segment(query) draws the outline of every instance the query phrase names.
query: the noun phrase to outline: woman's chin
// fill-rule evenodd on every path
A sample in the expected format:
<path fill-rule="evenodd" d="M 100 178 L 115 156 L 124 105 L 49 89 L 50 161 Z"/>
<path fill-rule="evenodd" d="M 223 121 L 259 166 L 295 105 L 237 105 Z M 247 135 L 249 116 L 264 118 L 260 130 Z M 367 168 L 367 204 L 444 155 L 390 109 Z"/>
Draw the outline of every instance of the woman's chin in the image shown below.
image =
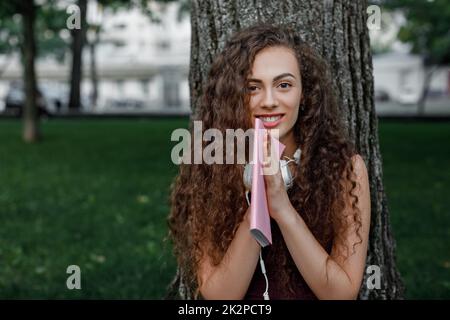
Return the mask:
<path fill-rule="evenodd" d="M 286 135 L 285 130 L 278 128 L 272 128 L 274 129 L 269 129 L 271 133 L 271 135 L 279 140 L 282 140 Z"/>

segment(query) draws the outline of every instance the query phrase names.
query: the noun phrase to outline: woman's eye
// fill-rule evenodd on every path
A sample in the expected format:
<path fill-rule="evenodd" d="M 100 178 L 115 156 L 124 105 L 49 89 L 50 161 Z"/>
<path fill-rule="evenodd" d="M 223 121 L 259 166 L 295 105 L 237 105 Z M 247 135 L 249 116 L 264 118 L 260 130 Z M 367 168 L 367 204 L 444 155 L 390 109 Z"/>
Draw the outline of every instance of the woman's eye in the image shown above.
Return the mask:
<path fill-rule="evenodd" d="M 292 86 L 291 85 L 290 83 L 282 83 L 278 86 L 281 86 L 281 88 L 286 89 Z"/>
<path fill-rule="evenodd" d="M 249 86 L 248 89 L 250 91 L 254 91 L 258 88 L 255 86 Z"/>

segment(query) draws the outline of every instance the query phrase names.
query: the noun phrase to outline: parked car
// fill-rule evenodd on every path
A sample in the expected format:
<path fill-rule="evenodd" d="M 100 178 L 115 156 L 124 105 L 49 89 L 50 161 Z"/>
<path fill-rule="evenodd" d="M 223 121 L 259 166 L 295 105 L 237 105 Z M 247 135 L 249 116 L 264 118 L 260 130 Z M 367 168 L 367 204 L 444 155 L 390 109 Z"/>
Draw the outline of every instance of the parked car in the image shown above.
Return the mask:
<path fill-rule="evenodd" d="M 144 107 L 145 102 L 142 100 L 130 98 L 123 98 L 121 99 L 110 100 L 108 105 L 112 108 L 123 109 L 140 109 Z"/>
<path fill-rule="evenodd" d="M 5 104 L 3 112 L 6 114 L 20 117 L 23 113 L 23 110 L 25 102 L 25 96 L 24 87 L 22 83 L 12 82 L 6 95 L 4 104 Z M 48 111 L 46 100 L 42 93 L 39 87 L 37 91 L 37 96 L 36 103 L 38 111 L 38 116 L 49 116 L 52 114 Z"/>

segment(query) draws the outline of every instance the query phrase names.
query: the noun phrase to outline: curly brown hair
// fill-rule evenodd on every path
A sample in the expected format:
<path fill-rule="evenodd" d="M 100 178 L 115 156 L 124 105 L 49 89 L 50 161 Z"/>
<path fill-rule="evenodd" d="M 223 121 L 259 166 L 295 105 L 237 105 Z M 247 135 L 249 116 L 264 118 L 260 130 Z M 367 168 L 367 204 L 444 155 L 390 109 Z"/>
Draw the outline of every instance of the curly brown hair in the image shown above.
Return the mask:
<path fill-rule="evenodd" d="M 288 192 L 291 203 L 304 220 L 316 238 L 325 249 L 334 241 L 343 241 L 343 235 L 351 223 L 356 223 L 358 237 L 361 226 L 360 213 L 356 206 L 358 199 L 353 193 L 356 187 L 352 158 L 356 153 L 355 147 L 346 136 L 339 116 L 328 67 L 322 58 L 290 28 L 265 24 L 257 24 L 233 34 L 211 65 L 208 77 L 197 111 L 191 120 L 202 120 L 203 130 L 215 128 L 225 133 L 226 129 L 248 129 L 252 127 L 249 108 L 249 95 L 247 91 L 247 78 L 250 74 L 255 57 L 263 48 L 280 46 L 292 49 L 298 60 L 303 88 L 303 92 L 298 118 L 294 127 L 295 140 L 302 150 L 301 164 L 296 168 L 294 185 Z M 171 210 L 168 220 L 170 237 L 173 242 L 174 252 L 181 271 L 183 284 L 192 290 L 194 298 L 198 298 L 200 285 L 197 281 L 197 272 L 202 255 L 207 254 L 214 265 L 218 265 L 224 256 L 247 209 L 244 192 L 242 164 L 181 164 L 179 172 L 171 187 Z M 291 281 L 297 269 L 282 238 L 274 236 L 271 253 L 266 259 L 281 265 L 280 275 L 283 283 L 293 292 Z M 347 216 L 343 213 L 347 193 L 350 197 L 353 210 Z M 273 232 L 280 231 L 272 224 Z M 348 257 L 349 248 L 342 254 Z"/>

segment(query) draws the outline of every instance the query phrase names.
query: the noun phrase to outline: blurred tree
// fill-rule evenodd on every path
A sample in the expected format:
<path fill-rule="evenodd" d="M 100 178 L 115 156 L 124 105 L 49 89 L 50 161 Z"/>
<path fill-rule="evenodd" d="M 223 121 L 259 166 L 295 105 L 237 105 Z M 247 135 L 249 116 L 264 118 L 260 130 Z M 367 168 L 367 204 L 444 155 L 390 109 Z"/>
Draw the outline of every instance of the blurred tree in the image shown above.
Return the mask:
<path fill-rule="evenodd" d="M 65 14 L 62 9 L 54 5 L 53 1 L 49 1 L 37 6 L 36 7 L 36 19 L 35 26 L 36 45 L 37 49 L 36 53 L 38 57 L 42 57 L 52 55 L 60 61 L 63 60 L 66 49 L 66 42 L 61 35 L 61 31 L 65 26 Z M 10 58 L 20 50 L 22 37 L 21 14 L 9 3 L 0 3 L 0 53 Z M 4 69 L 5 65 L 0 67 L 0 76 Z"/>
<path fill-rule="evenodd" d="M 19 14 L 12 16 L 11 12 L 15 11 L 0 5 L 0 53 L 6 56 L 5 62 L 0 67 L 0 77 L 2 73 L 3 73 L 9 62 L 8 58 L 12 58 L 14 52 L 18 49 L 21 32 L 20 21 L 21 18 Z"/>
<path fill-rule="evenodd" d="M 36 48 L 34 31 L 36 15 L 36 9 L 32 0 L 23 0 L 16 2 L 18 12 L 22 15 L 23 39 L 22 47 L 23 67 L 25 87 L 25 103 L 23 113 L 24 126 L 23 139 L 27 142 L 34 142 L 40 139 L 40 134 L 36 118 L 37 118 L 36 98 L 37 96 L 37 87 L 35 71 L 35 64 Z"/>
<path fill-rule="evenodd" d="M 91 83 L 92 87 L 90 95 L 90 103 L 92 108 L 95 108 L 97 106 L 98 94 L 98 80 L 96 62 L 96 47 L 99 42 L 100 38 L 99 39 L 101 23 L 100 18 L 96 21 L 91 21 L 87 20 L 89 25 L 87 33 L 87 40 L 89 48 L 90 54 L 90 69 L 89 67 L 90 73 Z M 96 7 L 98 15 L 101 15 L 102 7 Z M 93 14 L 89 11 L 93 9 L 90 8 L 88 4 L 88 12 L 91 16 Z"/>
<path fill-rule="evenodd" d="M 430 0 L 426 1 L 408 0 L 384 0 L 383 5 L 387 8 L 393 10 L 399 10 L 405 15 L 405 23 L 400 29 L 398 37 L 402 42 L 411 44 L 411 52 L 422 55 L 424 67 L 426 71 L 421 97 L 418 104 L 418 110 L 419 114 L 423 114 L 425 109 L 425 104 L 431 80 L 434 72 L 438 66 L 450 63 L 450 2 L 447 0 Z"/>
<path fill-rule="evenodd" d="M 72 63 L 70 85 L 69 103 L 68 104 L 69 110 L 73 111 L 75 110 L 79 110 L 80 106 L 80 91 L 82 76 L 82 53 L 85 42 L 87 27 L 86 19 L 87 5 L 87 0 L 77 0 L 78 11 L 73 14 L 77 15 L 78 13 L 78 17 L 80 24 L 79 28 L 76 27 L 71 30 L 72 40 L 71 48 L 72 56 Z"/>
<path fill-rule="evenodd" d="M 56 0 L 49 0 L 45 1 L 40 1 L 41 4 L 36 6 L 37 10 L 37 15 L 35 28 L 36 42 L 38 50 L 37 53 L 38 57 L 51 56 L 57 59 L 58 61 L 63 62 L 67 49 L 68 39 L 68 34 L 64 35 L 64 31 L 66 31 L 66 14 L 65 7 L 60 5 L 60 3 Z"/>
<path fill-rule="evenodd" d="M 193 117 L 198 111 L 199 101 L 211 62 L 215 56 L 223 47 L 231 33 L 259 21 L 290 26 L 297 30 L 301 38 L 307 42 L 323 56 L 331 68 L 333 83 L 343 119 L 348 133 L 366 163 L 370 179 L 371 203 L 372 208 L 370 237 L 367 260 L 367 265 L 375 265 L 381 268 L 381 289 L 371 290 L 365 284 L 369 275 L 365 274 L 360 293 L 361 299 L 397 299 L 403 297 L 403 285 L 395 261 L 395 242 L 390 227 L 388 206 L 382 178 L 382 161 L 379 147 L 377 118 L 374 107 L 372 61 L 367 24 L 367 1 L 342 0 L 338 1 L 293 0 L 279 1 L 265 1 L 261 0 L 233 2 L 217 0 L 191 0 L 192 41 L 191 46 L 191 58 L 189 78 Z M 169 287 L 167 298 L 175 298 L 192 299 L 192 291 L 183 280 L 183 270 L 178 268 L 177 273 Z"/>
<path fill-rule="evenodd" d="M 72 54 L 72 68 L 70 84 L 69 109 L 74 112 L 80 111 L 81 103 L 81 87 L 83 63 L 82 62 L 82 54 L 85 44 L 89 45 L 91 56 L 91 74 L 90 74 L 93 87 L 92 98 L 91 102 L 95 104 L 97 99 L 98 92 L 97 91 L 97 78 L 95 58 L 95 46 L 99 39 L 100 25 L 89 24 L 87 20 L 88 0 L 78 0 L 77 5 L 79 9 L 80 19 L 81 24 L 80 29 L 75 28 L 71 30 L 72 40 L 71 50 Z M 97 2 L 103 7 L 109 7 L 116 10 L 122 7 L 130 8 L 133 3 L 126 0 L 98 0 Z M 89 27 L 94 34 L 91 41 L 87 42 L 87 36 L 88 29 Z"/>
<path fill-rule="evenodd" d="M 11 58 L 15 52 L 20 51 L 23 68 L 23 78 L 25 94 L 25 102 L 23 108 L 23 139 L 27 142 L 35 142 L 41 138 L 38 121 L 38 113 L 36 101 L 38 87 L 35 70 L 35 60 L 37 55 L 53 54 L 57 57 L 62 58 L 64 51 L 59 49 L 64 46 L 64 41 L 60 36 L 59 31 L 63 25 L 60 12 L 54 5 L 53 1 L 44 2 L 39 5 L 35 5 L 33 0 L 22 0 L 18 1 L 1 2 L 0 6 L 0 53 L 5 54 Z M 4 66 L 0 67 L 0 75 L 8 64 L 8 59 Z"/>

